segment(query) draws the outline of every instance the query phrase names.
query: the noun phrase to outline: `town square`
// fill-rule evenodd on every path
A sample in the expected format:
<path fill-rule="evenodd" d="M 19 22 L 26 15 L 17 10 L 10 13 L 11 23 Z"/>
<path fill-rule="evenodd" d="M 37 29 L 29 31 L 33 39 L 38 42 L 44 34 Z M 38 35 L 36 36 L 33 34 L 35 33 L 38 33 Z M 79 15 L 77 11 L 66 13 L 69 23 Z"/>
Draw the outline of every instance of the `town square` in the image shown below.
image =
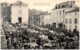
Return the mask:
<path fill-rule="evenodd" d="M 80 2 L 78 1 L 66 1 L 59 3 L 55 4 L 55 5 L 51 10 L 50 12 L 46 11 L 39 10 L 35 9 L 30 9 L 28 4 L 26 3 L 22 0 L 17 0 L 17 1 L 13 3 L 9 3 L 5 2 L 0 3 L 0 25 L 1 37 L 0 35 L 1 39 L 1 49 L 79 49 L 79 11 L 80 7 L 76 5 L 76 2 Z"/>

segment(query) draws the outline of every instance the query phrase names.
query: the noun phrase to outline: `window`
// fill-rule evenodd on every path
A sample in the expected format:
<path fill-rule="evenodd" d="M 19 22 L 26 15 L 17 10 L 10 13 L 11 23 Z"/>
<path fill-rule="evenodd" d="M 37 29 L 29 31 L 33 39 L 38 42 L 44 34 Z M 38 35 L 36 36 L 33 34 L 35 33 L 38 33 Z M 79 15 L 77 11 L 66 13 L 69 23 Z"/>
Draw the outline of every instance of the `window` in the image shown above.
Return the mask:
<path fill-rule="evenodd" d="M 67 21 L 69 20 L 65 19 L 65 23 L 69 23 Z"/>
<path fill-rule="evenodd" d="M 61 16 L 61 12 L 60 10 L 60 14 Z"/>
<path fill-rule="evenodd" d="M 64 15 L 64 11 L 63 9 L 63 13 Z"/>
<path fill-rule="evenodd" d="M 70 28 L 71 30 L 71 25 Z"/>
<path fill-rule="evenodd" d="M 71 27 L 70 25 L 69 31 L 71 31 Z"/>
<path fill-rule="evenodd" d="M 57 10 L 57 5 L 56 8 Z"/>
<path fill-rule="evenodd" d="M 72 23 L 72 19 L 69 19 L 69 23 L 71 24 Z"/>
<path fill-rule="evenodd" d="M 77 24 L 77 19 L 75 17 L 74 23 Z"/>
<path fill-rule="evenodd" d="M 67 26 L 65 24 L 65 29 L 67 29 Z"/>
<path fill-rule="evenodd" d="M 57 7 L 60 8 L 60 6 Z"/>
<path fill-rule="evenodd" d="M 76 31 L 77 30 L 77 26 L 75 26 Z"/>

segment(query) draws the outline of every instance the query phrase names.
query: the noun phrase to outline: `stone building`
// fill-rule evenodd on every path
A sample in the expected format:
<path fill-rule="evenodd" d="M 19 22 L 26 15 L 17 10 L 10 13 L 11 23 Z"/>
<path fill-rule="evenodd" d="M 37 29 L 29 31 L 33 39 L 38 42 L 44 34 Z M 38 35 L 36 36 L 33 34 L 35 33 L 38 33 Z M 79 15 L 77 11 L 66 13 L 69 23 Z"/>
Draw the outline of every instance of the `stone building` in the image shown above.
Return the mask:
<path fill-rule="evenodd" d="M 66 16 L 65 17 L 66 12 L 65 14 L 66 10 L 76 7 L 75 2 L 76 1 L 66 1 L 68 2 L 59 3 L 61 4 L 56 4 L 56 5 L 52 10 L 51 14 L 52 20 L 52 24 L 57 26 L 55 27 L 58 28 L 64 26 L 65 28 L 64 24 L 64 20 Z"/>
<path fill-rule="evenodd" d="M 77 8 L 74 8 L 70 10 L 66 11 L 65 19 L 63 20 L 65 20 L 64 25 L 65 23 L 65 27 L 68 31 L 69 30 L 73 31 L 75 28 L 78 32 L 79 30 L 79 7 L 75 7 Z"/>
<path fill-rule="evenodd" d="M 11 9 L 11 22 L 14 23 L 23 23 L 28 24 L 28 5 L 24 3 L 21 1 L 17 1 L 16 3 L 12 4 Z"/>
<path fill-rule="evenodd" d="M 3 3 L 0 4 L 1 5 L 0 9 L 1 7 L 1 16 L 3 20 L 3 24 L 5 22 L 10 22 L 14 24 L 17 23 L 23 23 L 28 24 L 28 4 L 23 3 L 23 2 L 18 0 L 18 1 L 12 4 L 6 3 L 7 2 Z"/>
<path fill-rule="evenodd" d="M 43 22 L 46 26 L 47 23 L 49 25 L 50 23 L 50 26 L 57 28 L 65 29 L 73 31 L 75 28 L 78 32 L 79 30 L 79 21 L 78 23 L 79 19 L 79 8 L 75 3 L 75 1 L 69 1 L 65 2 L 58 4 L 52 9 L 51 14 L 47 15 L 45 15 L 43 19 Z"/>

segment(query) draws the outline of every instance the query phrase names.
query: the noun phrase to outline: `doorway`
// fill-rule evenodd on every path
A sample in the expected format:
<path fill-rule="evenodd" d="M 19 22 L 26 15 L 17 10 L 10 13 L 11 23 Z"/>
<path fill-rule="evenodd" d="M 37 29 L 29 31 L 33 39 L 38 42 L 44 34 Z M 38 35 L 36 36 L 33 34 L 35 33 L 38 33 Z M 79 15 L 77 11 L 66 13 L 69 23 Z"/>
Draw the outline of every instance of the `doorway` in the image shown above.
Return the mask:
<path fill-rule="evenodd" d="M 18 22 L 21 23 L 22 23 L 22 17 L 18 17 Z"/>

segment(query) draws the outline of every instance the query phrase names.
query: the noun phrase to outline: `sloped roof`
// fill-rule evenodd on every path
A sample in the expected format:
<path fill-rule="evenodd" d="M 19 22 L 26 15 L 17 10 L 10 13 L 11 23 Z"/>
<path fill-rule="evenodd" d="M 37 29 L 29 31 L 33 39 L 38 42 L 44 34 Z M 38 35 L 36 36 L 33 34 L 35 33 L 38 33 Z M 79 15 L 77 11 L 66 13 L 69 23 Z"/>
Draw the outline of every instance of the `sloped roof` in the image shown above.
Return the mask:
<path fill-rule="evenodd" d="M 61 9 L 61 8 L 70 8 L 76 6 L 76 5 L 72 5 L 71 2 L 74 4 L 75 4 L 75 1 L 66 1 L 66 2 L 62 2 L 62 3 L 56 4 L 56 6 L 52 10 L 55 10 L 57 8 L 57 9 Z M 60 7 L 61 5 L 62 7 Z M 57 7 L 58 7 L 58 8 Z"/>
<path fill-rule="evenodd" d="M 67 13 L 75 12 L 79 12 L 79 7 L 77 7 L 71 10 L 66 12 Z"/>

